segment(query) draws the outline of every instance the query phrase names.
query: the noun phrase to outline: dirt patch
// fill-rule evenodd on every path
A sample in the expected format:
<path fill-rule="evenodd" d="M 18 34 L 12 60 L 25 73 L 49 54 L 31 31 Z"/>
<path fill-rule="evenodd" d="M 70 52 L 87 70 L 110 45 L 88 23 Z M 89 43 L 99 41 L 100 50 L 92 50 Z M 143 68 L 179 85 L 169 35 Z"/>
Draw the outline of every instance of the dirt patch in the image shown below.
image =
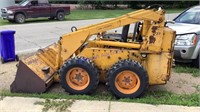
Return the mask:
<path fill-rule="evenodd" d="M 200 93 L 200 77 L 194 77 L 190 74 L 182 73 L 172 73 L 172 75 L 170 79 L 166 85 L 160 85 L 152 86 L 148 89 L 151 91 L 164 90 L 179 94 L 189 94 L 197 92 Z M 16 66 L 17 62 L 8 62 L 10 63 L 0 64 L 0 91 L 3 90 L 9 90 L 10 86 L 10 85 L 13 81 L 15 77 L 17 68 Z M 60 83 L 57 83 L 55 84 L 49 88 L 48 92 L 53 92 L 60 93 L 64 92 L 64 91 L 59 84 Z M 99 87 L 100 91 L 102 88 L 105 89 L 107 88 L 105 86 L 101 84 Z"/>
<path fill-rule="evenodd" d="M 170 79 L 167 83 L 166 85 L 160 85 L 152 86 L 151 85 L 150 90 L 164 90 L 175 93 L 180 94 L 191 94 L 196 92 L 200 93 L 200 89 L 199 91 L 200 85 L 200 77 L 194 77 L 190 74 L 182 73 L 173 73 Z"/>
<path fill-rule="evenodd" d="M 17 68 L 16 66 L 17 62 L 8 62 L 10 63 L 0 64 L 0 83 L 1 87 L 0 85 L 0 90 L 4 90 L 4 89 L 8 90 L 10 87 L 10 85 L 13 81 L 15 77 Z"/>

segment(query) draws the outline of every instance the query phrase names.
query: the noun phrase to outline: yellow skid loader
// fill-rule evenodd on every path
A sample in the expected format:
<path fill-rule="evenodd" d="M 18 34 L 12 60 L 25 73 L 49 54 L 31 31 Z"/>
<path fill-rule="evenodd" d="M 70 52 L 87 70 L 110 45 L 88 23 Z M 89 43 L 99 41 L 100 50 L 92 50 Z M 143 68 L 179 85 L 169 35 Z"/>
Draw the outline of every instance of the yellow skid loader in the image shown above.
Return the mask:
<path fill-rule="evenodd" d="M 45 92 L 53 82 L 59 82 L 65 91 L 71 94 L 88 94 L 93 92 L 96 88 L 99 82 L 100 81 L 106 83 L 108 87 L 115 96 L 122 98 L 132 98 L 139 97 L 147 90 L 149 85 L 166 84 L 170 77 L 173 58 L 173 51 L 175 35 L 175 31 L 165 26 L 165 11 L 160 8 L 153 8 L 149 7 L 149 8 L 139 10 L 107 21 L 77 29 L 76 27 L 72 27 L 73 32 L 63 35 L 58 42 L 43 49 L 41 49 L 33 55 L 28 56 L 20 60 L 15 80 L 11 85 L 11 92 L 40 93 Z M 106 33 L 108 31 L 122 26 L 122 33 Z M 131 29 L 131 25 L 133 25 L 134 29 Z M 95 37 L 91 41 L 90 37 Z"/>

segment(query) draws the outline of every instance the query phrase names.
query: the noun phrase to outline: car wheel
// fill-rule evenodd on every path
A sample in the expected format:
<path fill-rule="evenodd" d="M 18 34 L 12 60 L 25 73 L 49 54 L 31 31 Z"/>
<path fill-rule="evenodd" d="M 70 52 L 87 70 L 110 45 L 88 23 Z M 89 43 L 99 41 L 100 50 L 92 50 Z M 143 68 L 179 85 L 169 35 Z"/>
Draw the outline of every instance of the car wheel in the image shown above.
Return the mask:
<path fill-rule="evenodd" d="M 25 15 L 23 14 L 18 14 L 16 15 L 15 16 L 15 21 L 16 23 L 20 23 L 20 24 L 25 22 Z"/>
<path fill-rule="evenodd" d="M 60 21 L 64 20 L 65 19 L 65 15 L 64 12 L 58 12 L 56 16 L 56 18 Z"/>

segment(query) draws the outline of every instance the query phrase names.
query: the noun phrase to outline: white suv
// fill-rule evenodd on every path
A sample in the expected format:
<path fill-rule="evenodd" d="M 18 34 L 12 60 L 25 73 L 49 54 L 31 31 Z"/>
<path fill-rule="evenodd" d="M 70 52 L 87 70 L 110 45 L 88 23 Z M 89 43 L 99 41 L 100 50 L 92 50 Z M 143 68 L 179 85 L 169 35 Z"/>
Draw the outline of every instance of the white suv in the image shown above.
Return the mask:
<path fill-rule="evenodd" d="M 175 61 L 179 62 L 183 62 L 192 63 L 194 66 L 199 67 L 200 62 L 199 58 L 200 52 L 200 40 L 199 42 L 200 34 L 200 6 L 194 6 L 184 11 L 180 14 L 174 19 L 172 20 L 176 23 L 168 23 L 167 26 L 168 26 L 176 31 L 177 36 L 176 37 L 175 43 L 174 54 Z"/>

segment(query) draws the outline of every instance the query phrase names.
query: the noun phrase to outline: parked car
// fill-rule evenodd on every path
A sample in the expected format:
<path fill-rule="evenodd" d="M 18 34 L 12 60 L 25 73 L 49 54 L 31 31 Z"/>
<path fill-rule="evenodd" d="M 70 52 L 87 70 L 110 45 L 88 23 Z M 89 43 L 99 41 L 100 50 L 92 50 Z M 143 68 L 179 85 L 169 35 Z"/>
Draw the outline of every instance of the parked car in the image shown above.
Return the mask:
<path fill-rule="evenodd" d="M 70 7 L 66 5 L 56 4 L 50 4 L 49 5 L 48 0 L 25 0 L 23 1 L 17 5 L 6 7 L 1 9 L 2 13 L 2 15 L 1 15 L 4 20 L 7 20 L 11 22 L 22 23 L 24 23 L 26 19 L 31 18 L 45 17 L 49 17 L 51 19 L 64 20 L 65 16 L 66 15 L 70 14 Z"/>
<path fill-rule="evenodd" d="M 200 52 L 200 6 L 194 6 L 188 9 L 187 9 L 173 19 L 174 23 L 175 24 L 169 23 L 166 25 L 168 26 L 176 31 L 177 34 L 175 42 L 174 55 L 175 61 L 177 62 L 181 62 L 192 63 L 193 66 L 199 67 L 200 62 L 199 58 Z"/>

